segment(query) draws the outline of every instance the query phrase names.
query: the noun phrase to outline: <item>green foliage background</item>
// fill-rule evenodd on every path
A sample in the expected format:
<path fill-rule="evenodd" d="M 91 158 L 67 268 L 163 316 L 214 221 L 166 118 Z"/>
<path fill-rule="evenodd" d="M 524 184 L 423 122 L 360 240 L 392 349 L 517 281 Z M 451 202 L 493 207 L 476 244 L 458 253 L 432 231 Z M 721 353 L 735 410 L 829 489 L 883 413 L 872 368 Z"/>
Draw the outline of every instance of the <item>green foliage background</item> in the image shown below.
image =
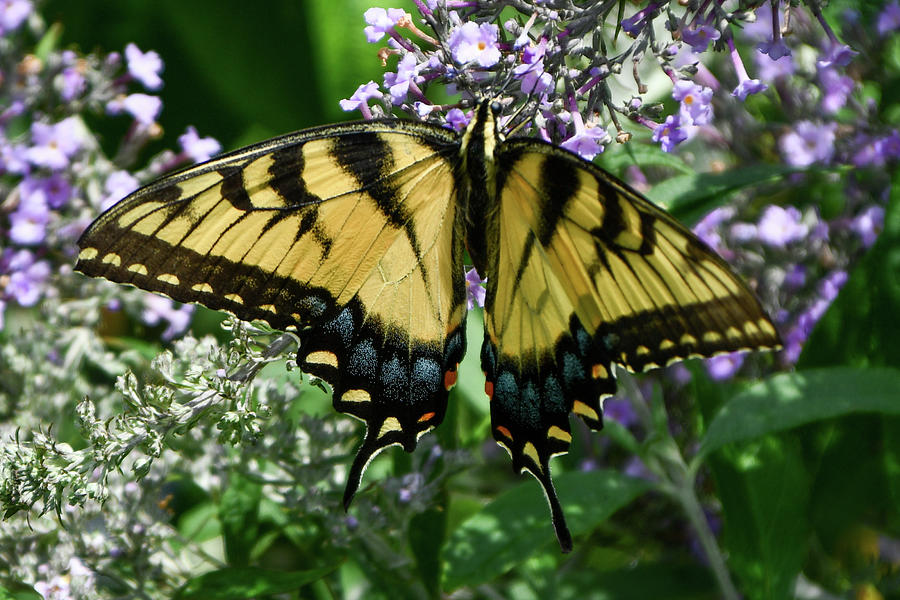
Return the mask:
<path fill-rule="evenodd" d="M 853 590 L 877 581 L 883 597 L 900 597 L 896 557 L 881 556 L 877 540 L 900 538 L 900 218 L 896 173 L 883 236 L 851 274 L 850 280 L 811 338 L 796 370 L 750 386 L 710 384 L 695 368 L 695 393 L 703 437 L 689 473 L 707 472 L 705 487 L 719 500 L 724 521 L 721 542 L 740 590 L 749 598 L 789 598 L 800 570 L 833 589 Z M 556 462 L 558 486 L 580 548 L 572 557 L 559 557 L 537 485 L 501 474 L 509 489 L 484 509 L 479 501 L 456 492 L 444 508 L 416 515 L 408 544 L 421 579 L 408 589 L 387 574 L 367 572 L 362 558 L 345 556 L 346 564 L 322 564 L 313 558 L 290 563 L 289 570 L 265 571 L 250 559 L 261 503 L 259 487 L 236 477 L 218 509 L 231 568 L 193 580 L 182 592 L 181 598 L 235 598 L 289 592 L 297 597 L 331 597 L 342 594 L 320 578 L 339 568 L 341 589 L 363 588 L 374 597 L 423 597 L 467 586 L 472 596 L 480 596 L 479 585 L 492 582 L 520 598 L 715 598 L 717 591 L 701 560 L 684 552 L 667 552 L 665 540 L 647 539 L 645 517 L 681 518 L 677 507 L 641 482 L 610 471 L 576 472 L 578 447 L 571 457 Z M 123 50 L 127 42 L 158 51 L 165 61 L 162 122 L 166 135 L 147 149 L 148 154 L 176 145 L 176 138 L 190 123 L 230 148 L 285 132 L 346 118 L 336 103 L 369 79 L 380 81 L 384 70 L 362 31 L 362 12 L 374 3 L 361 0 L 270 0 L 264 4 L 215 0 L 53 1 L 42 11 L 48 20 L 64 24 L 62 44 L 88 50 Z M 726 198 L 721 192 L 784 176 L 784 167 L 772 165 L 715 179 L 684 175 L 653 191 L 683 217 L 694 218 Z M 458 423 L 472 423 L 487 436 L 485 405 L 480 412 L 463 403 L 456 417 L 458 431 L 441 434 L 477 449 L 479 437 Z M 123 132 L 103 123 L 99 130 L 112 141 Z M 791 191 L 798 199 L 810 191 L 801 187 Z M 393 461 L 402 470 L 405 457 Z"/>

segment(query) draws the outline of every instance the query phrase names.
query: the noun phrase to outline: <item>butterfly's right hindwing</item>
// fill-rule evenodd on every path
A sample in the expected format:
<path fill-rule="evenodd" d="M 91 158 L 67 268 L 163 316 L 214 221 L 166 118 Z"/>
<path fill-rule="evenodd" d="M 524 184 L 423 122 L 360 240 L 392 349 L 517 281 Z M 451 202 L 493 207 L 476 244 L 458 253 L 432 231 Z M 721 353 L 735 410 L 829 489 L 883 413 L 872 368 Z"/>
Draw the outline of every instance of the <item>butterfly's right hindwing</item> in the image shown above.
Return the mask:
<path fill-rule="evenodd" d="M 386 121 L 314 129 L 251 146 L 161 180 L 132 194 L 101 216 L 82 236 L 77 270 L 215 309 L 225 309 L 245 320 L 262 319 L 279 329 L 296 329 L 302 341 L 298 361 L 305 370 L 333 385 L 335 407 L 367 423 L 367 436 L 352 469 L 345 500 L 349 500 L 369 459 L 382 448 L 396 443 L 411 451 L 422 432 L 440 423 L 464 347 L 465 294 L 462 277 L 463 231 L 455 196 L 454 167 L 458 146 L 453 135 L 429 125 Z"/>

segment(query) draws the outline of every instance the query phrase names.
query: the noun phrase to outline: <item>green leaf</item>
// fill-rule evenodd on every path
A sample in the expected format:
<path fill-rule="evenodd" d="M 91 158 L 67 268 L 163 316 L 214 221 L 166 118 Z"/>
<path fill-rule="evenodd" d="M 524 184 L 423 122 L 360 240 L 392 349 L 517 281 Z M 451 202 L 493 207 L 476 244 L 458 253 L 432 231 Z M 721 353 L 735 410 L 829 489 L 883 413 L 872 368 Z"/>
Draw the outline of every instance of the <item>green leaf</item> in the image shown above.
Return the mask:
<path fill-rule="evenodd" d="M 415 559 L 416 567 L 421 581 L 434 598 L 440 596 L 440 581 L 443 565 L 440 559 L 440 555 L 446 536 L 447 513 L 443 506 L 439 506 L 415 515 L 410 520 L 408 536 L 411 550 Z"/>
<path fill-rule="evenodd" d="M 532 481 L 527 481 L 506 492 L 464 523 L 452 534 L 444 553 L 446 567 L 444 588 L 448 591 L 464 586 L 474 586 L 495 578 L 527 559 L 541 548 L 559 552 L 551 523 L 548 507 L 538 485 Z M 618 510 L 649 489 L 651 483 L 628 477 L 613 471 L 599 470 L 590 472 L 569 472 L 556 477 L 556 488 L 567 515 L 568 523 L 574 535 L 587 533 Z"/>
<path fill-rule="evenodd" d="M 729 194 L 744 188 L 756 186 L 764 182 L 781 179 L 788 174 L 796 171 L 795 168 L 779 165 L 760 164 L 718 173 L 695 173 L 676 176 L 666 180 L 655 186 L 648 194 L 651 200 L 665 208 L 681 221 L 688 223 L 694 223 L 713 209 L 724 204 Z"/>
<path fill-rule="evenodd" d="M 900 176 L 897 176 L 892 187 L 892 196 L 885 215 L 884 228 L 875 244 L 852 272 L 839 295 L 816 326 L 806 343 L 798 364 L 798 369 L 842 364 L 846 365 L 871 366 L 876 365 L 900 367 L 900 263 Z"/>
<path fill-rule="evenodd" d="M 251 567 L 228 568 L 206 573 L 187 582 L 174 597 L 178 600 L 240 600 L 275 594 L 290 592 L 321 579 L 336 569 L 338 565 L 334 565 L 317 569 L 297 571 L 277 571 Z"/>
<path fill-rule="evenodd" d="M 641 168 L 652 167 L 663 167 L 670 168 L 681 174 L 687 175 L 694 174 L 695 170 L 684 162 L 678 155 L 662 151 L 660 147 L 656 145 L 637 143 L 629 143 L 622 145 L 615 145 L 599 156 L 596 160 L 597 164 L 608 171 L 621 175 L 627 167 L 634 165 Z"/>
<path fill-rule="evenodd" d="M 43 596 L 35 590 L 32 586 L 7 578 L 0 578 L 0 600 L 42 600 Z"/>
<path fill-rule="evenodd" d="M 258 516 L 262 490 L 260 485 L 237 472 L 232 472 L 229 476 L 228 485 L 222 496 L 219 507 L 219 517 L 222 527 L 226 557 L 229 565 L 237 567 L 247 566 L 252 548 L 257 540 L 259 525 Z"/>
<path fill-rule="evenodd" d="M 752 386 L 732 398 L 718 413 L 711 422 L 698 451 L 697 460 L 730 443 L 748 440 L 813 422 L 854 413 L 873 412 L 900 416 L 900 402 L 897 397 L 900 386 L 900 370 L 885 368 L 861 369 L 849 367 L 837 367 L 779 374 Z"/>
<path fill-rule="evenodd" d="M 810 491 L 810 477 L 804 467 L 800 445 L 794 436 L 777 436 L 770 436 L 744 444 L 727 447 L 710 460 L 711 471 L 722 508 L 723 524 L 722 546 L 728 557 L 728 568 L 737 575 L 739 590 L 751 599 L 779 600 L 789 597 L 806 555 L 809 526 L 807 511 Z"/>

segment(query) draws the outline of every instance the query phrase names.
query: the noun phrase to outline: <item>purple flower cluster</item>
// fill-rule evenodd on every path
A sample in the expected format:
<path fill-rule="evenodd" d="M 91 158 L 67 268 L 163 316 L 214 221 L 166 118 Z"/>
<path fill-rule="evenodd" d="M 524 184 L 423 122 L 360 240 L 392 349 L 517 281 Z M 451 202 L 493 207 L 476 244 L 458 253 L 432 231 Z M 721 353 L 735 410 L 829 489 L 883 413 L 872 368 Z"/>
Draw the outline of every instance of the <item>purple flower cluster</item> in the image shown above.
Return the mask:
<path fill-rule="evenodd" d="M 0 39 L 4 49 L 0 61 L 0 105 L 0 199 L 0 298 L 0 328 L 9 325 L 2 316 L 10 306 L 34 307 L 44 299 L 59 294 L 57 276 L 64 264 L 67 273 L 75 250 L 75 240 L 89 220 L 138 187 L 140 181 L 126 169 L 121 157 L 135 157 L 142 146 L 162 131 L 156 122 L 163 105 L 159 97 L 130 89 L 134 83 L 149 91 L 161 89 L 163 63 L 157 52 L 142 52 L 134 43 L 126 46 L 123 60 L 117 52 L 106 57 L 80 56 L 72 51 L 48 51 L 39 56 L 31 47 L 40 36 L 41 19 L 31 22 L 36 31 L 24 26 L 34 10 L 31 1 L 10 0 L 0 3 Z M 101 106 L 110 115 L 126 114 L 133 122 L 117 154 L 119 165 L 106 157 L 82 116 L 96 111 Z M 220 150 L 217 141 L 199 136 L 194 128 L 190 128 L 179 140 L 183 150 L 177 156 L 169 152 L 150 166 L 149 175 L 191 161 L 205 160 Z M 187 324 L 182 316 L 166 313 L 166 321 L 182 332 Z"/>

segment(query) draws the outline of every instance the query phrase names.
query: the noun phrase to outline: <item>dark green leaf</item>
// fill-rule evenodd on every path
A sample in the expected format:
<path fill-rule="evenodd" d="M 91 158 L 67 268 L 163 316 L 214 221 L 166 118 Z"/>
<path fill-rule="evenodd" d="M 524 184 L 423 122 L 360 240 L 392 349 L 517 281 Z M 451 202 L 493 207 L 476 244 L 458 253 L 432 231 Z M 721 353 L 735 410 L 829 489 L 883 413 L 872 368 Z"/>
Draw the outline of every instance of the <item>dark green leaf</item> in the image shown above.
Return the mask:
<path fill-rule="evenodd" d="M 770 436 L 745 444 L 729 446 L 712 458 L 710 466 L 722 508 L 723 522 L 722 546 L 728 557 L 728 566 L 737 576 L 737 586 L 746 597 L 761 600 L 779 600 L 790 597 L 794 583 L 806 557 L 809 526 L 807 512 L 810 478 L 804 467 L 799 444 L 793 435 Z"/>
<path fill-rule="evenodd" d="M 527 481 L 504 493 L 467 521 L 452 534 L 444 554 L 446 565 L 445 590 L 452 590 L 462 586 L 478 585 L 506 572 L 515 565 L 524 561 L 540 549 L 559 551 L 551 523 L 547 505 L 538 485 L 532 481 Z M 649 482 L 628 477 L 613 471 L 600 470 L 589 472 L 571 472 L 562 474 L 555 479 L 558 493 L 566 512 L 569 525 L 574 536 L 588 532 L 615 512 L 649 489 Z"/>
<path fill-rule="evenodd" d="M 0 600 L 42 600 L 43 596 L 39 593 L 35 591 L 33 587 L 20 582 L 5 578 L 0 578 Z"/>
<path fill-rule="evenodd" d="M 275 571 L 252 567 L 228 568 L 210 572 L 195 578 L 186 583 L 174 597 L 179 600 L 240 600 L 275 594 L 290 592 L 321 579 L 336 569 L 337 565 L 317 569 L 298 571 Z"/>
<path fill-rule="evenodd" d="M 627 167 L 633 165 L 643 168 L 650 167 L 663 167 L 670 168 L 682 174 L 688 175 L 695 173 L 694 169 L 685 163 L 678 155 L 662 151 L 658 145 L 635 143 L 620 145 L 614 145 L 598 157 L 595 162 L 604 169 L 621 176 Z"/>
<path fill-rule="evenodd" d="M 748 440 L 813 422 L 854 413 L 871 412 L 900 416 L 900 370 L 886 368 L 860 369 L 846 367 L 779 374 L 754 385 L 737 395 L 723 407 L 711 422 L 698 450 L 698 459 L 730 443 Z"/>
<path fill-rule="evenodd" d="M 229 475 L 228 486 L 224 492 L 219 505 L 219 519 L 222 525 L 226 557 L 229 565 L 237 567 L 247 566 L 250 553 L 257 539 L 258 531 L 258 516 L 262 490 L 260 485 L 235 471 Z"/>
<path fill-rule="evenodd" d="M 655 186 L 648 194 L 649 198 L 672 213 L 678 219 L 689 224 L 693 223 L 712 210 L 724 204 L 729 194 L 744 188 L 756 186 L 765 182 L 779 179 L 796 170 L 787 166 L 762 164 L 743 168 L 733 169 L 719 173 L 698 173 L 675 176 Z"/>
<path fill-rule="evenodd" d="M 443 507 L 429 509 L 416 515 L 410 520 L 408 536 L 411 550 L 413 554 L 420 579 L 433 597 L 439 597 L 442 566 L 440 555 L 446 536 L 446 528 L 447 514 Z"/>

